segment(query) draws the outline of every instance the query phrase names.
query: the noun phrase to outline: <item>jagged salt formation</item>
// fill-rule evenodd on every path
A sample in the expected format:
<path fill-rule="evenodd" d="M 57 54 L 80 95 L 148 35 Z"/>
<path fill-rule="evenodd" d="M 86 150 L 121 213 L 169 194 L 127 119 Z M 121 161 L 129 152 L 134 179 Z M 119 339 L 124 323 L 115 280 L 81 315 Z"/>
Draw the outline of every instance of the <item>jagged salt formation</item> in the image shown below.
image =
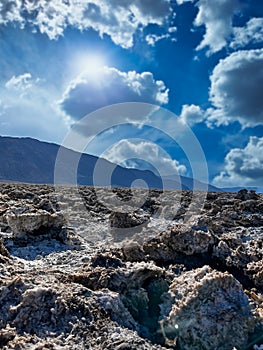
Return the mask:
<path fill-rule="evenodd" d="M 242 349 L 252 349 L 253 344 L 263 344 L 263 235 L 263 196 L 243 190 L 236 194 L 224 193 L 208 193 L 206 202 L 198 215 L 194 213 L 185 221 L 185 214 L 189 209 L 192 195 L 190 191 L 170 193 L 166 198 L 180 198 L 177 214 L 167 222 L 157 218 L 161 206 L 160 191 L 152 190 L 139 210 L 129 213 L 119 213 L 106 207 L 97 197 L 105 190 L 81 187 L 77 196 L 70 188 L 62 187 L 58 193 L 52 186 L 34 185 L 0 184 L 0 346 L 5 349 L 123 349 L 219 349 L 223 350 Z M 124 204 L 132 197 L 129 189 L 115 189 Z"/>

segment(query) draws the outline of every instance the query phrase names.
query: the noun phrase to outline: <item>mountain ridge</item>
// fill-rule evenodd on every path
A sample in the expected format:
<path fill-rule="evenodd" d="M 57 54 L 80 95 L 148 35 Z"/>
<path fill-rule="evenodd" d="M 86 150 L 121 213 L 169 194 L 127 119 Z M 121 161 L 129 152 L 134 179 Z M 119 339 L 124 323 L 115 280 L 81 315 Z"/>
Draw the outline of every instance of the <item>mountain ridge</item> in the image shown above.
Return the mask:
<path fill-rule="evenodd" d="M 94 185 L 105 186 L 109 185 L 119 187 L 130 187 L 135 180 L 143 180 L 149 188 L 168 189 L 175 189 L 192 190 L 194 185 L 196 190 L 204 190 L 221 192 L 225 190 L 184 176 L 172 178 L 168 176 L 163 178 L 164 181 L 150 170 L 143 170 L 131 168 L 126 168 L 90 154 L 84 153 L 80 154 L 79 152 L 72 150 L 51 142 L 42 141 L 29 137 L 22 137 L 0 136 L 0 160 L 2 165 L 0 169 L 0 182 L 17 182 L 43 184 L 54 184 L 54 173 L 58 152 L 62 149 L 65 156 L 65 164 L 62 164 L 63 173 L 65 174 L 65 183 L 68 184 L 72 177 L 71 170 L 67 168 L 66 160 L 75 157 L 79 158 L 76 181 L 78 185 L 85 185 L 92 186 Z M 94 169 L 99 158 L 103 171 L 96 175 L 95 184 L 93 177 Z M 105 179 L 105 173 L 112 174 L 110 185 Z M 235 188 L 236 191 L 241 188 Z"/>

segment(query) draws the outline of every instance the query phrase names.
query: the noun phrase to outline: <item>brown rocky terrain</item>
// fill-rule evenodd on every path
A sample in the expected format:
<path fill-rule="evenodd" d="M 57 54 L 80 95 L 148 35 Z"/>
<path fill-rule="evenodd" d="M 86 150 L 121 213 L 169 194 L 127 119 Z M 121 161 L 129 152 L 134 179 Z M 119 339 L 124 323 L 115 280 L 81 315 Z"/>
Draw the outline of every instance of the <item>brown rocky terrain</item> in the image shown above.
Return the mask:
<path fill-rule="evenodd" d="M 7 349 L 109 349 L 115 350 L 142 349 L 203 349 L 208 350 L 259 349 L 263 341 L 263 196 L 252 191 L 242 190 L 237 193 L 201 193 L 153 190 L 137 190 L 133 204 L 134 210 L 116 210 L 113 192 L 125 209 L 134 196 L 129 189 L 113 189 L 84 187 L 76 188 L 63 186 L 11 184 L 1 183 L 0 190 L 0 348 Z"/>

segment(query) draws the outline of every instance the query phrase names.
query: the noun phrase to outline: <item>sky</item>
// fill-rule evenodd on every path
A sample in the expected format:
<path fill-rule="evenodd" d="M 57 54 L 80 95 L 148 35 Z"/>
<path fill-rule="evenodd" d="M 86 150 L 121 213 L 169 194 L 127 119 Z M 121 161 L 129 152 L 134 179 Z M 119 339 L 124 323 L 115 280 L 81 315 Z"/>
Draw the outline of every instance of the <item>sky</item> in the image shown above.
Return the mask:
<path fill-rule="evenodd" d="M 176 173 L 187 176 L 194 176 L 193 168 L 203 169 L 200 162 L 205 160 L 210 183 L 219 187 L 248 186 L 263 187 L 263 2 L 258 0 L 60 0 L 0 0 L 0 136 L 32 137 L 45 141 L 61 144 L 72 130 L 81 138 L 88 140 L 85 151 L 125 166 L 153 170 L 166 176 Z M 150 111 L 138 113 L 128 104 L 129 114 L 99 113 L 95 112 L 112 104 L 129 102 L 145 103 L 157 106 Z M 202 151 L 205 158 L 199 158 L 194 154 Z M 204 180 L 199 170 L 199 179 Z"/>

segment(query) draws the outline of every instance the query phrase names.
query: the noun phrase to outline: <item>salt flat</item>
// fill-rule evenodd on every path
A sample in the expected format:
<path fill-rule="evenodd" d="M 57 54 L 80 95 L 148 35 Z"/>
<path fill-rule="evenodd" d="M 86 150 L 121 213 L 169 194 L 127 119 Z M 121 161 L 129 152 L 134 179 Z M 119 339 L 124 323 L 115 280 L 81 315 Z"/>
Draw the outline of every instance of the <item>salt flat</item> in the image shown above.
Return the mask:
<path fill-rule="evenodd" d="M 0 346 L 5 349 L 210 349 L 252 349 L 255 344 L 263 343 L 263 196 L 251 191 L 242 190 L 237 193 L 224 193 L 180 191 L 170 191 L 134 189 L 119 189 L 41 185 L 11 184 L 1 183 L 0 188 L 0 254 L 0 277 L 1 281 L 0 298 Z"/>

